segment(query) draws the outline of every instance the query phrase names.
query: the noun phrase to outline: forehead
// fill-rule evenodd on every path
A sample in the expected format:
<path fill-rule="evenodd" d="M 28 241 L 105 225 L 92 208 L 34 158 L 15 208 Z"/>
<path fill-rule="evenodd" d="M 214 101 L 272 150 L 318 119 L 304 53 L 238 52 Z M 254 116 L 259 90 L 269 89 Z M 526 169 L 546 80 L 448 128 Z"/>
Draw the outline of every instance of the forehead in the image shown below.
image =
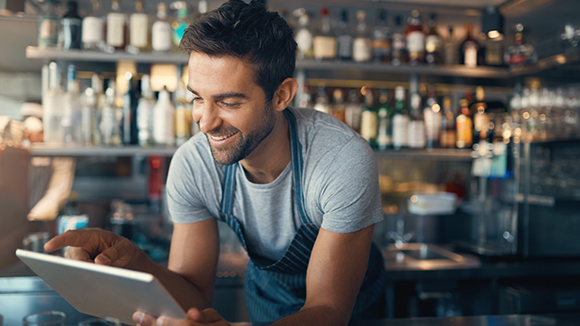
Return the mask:
<path fill-rule="evenodd" d="M 210 94 L 216 94 L 224 92 L 231 92 L 233 91 L 246 93 L 256 91 L 256 88 L 261 89 L 254 81 L 254 71 L 251 65 L 240 59 L 230 56 L 220 56 L 218 57 L 192 52 L 189 59 L 188 72 L 189 76 L 188 85 L 191 89 L 197 92 L 210 92 Z"/>

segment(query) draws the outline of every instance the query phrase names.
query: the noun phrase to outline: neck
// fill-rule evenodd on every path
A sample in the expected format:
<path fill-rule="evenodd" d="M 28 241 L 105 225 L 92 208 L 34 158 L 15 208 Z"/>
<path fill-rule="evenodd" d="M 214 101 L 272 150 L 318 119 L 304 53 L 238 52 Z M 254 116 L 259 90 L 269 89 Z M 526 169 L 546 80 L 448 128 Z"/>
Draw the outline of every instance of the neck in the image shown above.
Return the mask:
<path fill-rule="evenodd" d="M 277 117 L 275 126 L 271 133 L 252 151 L 252 153 L 240 162 L 244 168 L 248 180 L 254 183 L 264 184 L 272 182 L 282 173 L 291 160 L 290 148 L 289 129 L 287 120 L 282 112 L 276 112 Z"/>

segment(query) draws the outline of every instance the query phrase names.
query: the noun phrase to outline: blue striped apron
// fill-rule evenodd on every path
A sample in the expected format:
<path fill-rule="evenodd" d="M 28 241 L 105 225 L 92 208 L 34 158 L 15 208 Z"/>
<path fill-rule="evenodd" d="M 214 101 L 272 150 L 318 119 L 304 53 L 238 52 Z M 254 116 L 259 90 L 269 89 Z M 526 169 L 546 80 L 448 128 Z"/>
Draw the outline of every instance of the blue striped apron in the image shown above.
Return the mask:
<path fill-rule="evenodd" d="M 236 171 L 239 163 L 226 166 L 224 176 L 220 218 L 233 229 L 250 258 L 245 276 L 245 295 L 250 317 L 253 323 L 271 323 L 281 318 L 300 310 L 305 303 L 306 291 L 306 273 L 311 252 L 320 229 L 310 219 L 305 210 L 301 183 L 303 167 L 303 162 L 301 145 L 298 139 L 296 119 L 288 108 L 284 112 L 290 131 L 291 159 L 292 166 L 295 203 L 302 223 L 283 257 L 275 262 L 253 254 L 247 247 L 243 227 L 233 214 L 233 208 Z M 368 267 L 353 312 L 351 319 L 364 319 L 380 317 L 380 312 L 386 281 L 384 265 L 381 254 L 377 247 L 373 244 L 371 248 Z"/>

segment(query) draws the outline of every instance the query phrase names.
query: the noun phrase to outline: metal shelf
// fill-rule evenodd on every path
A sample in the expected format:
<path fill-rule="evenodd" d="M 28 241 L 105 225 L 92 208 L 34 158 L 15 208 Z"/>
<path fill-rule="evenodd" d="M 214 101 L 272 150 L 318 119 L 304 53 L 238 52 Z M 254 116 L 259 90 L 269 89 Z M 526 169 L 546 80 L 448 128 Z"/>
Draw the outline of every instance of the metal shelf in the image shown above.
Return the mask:
<path fill-rule="evenodd" d="M 52 60 L 102 62 L 133 61 L 139 63 L 155 63 L 178 64 L 188 64 L 188 55 L 184 53 L 161 53 L 151 52 L 135 54 L 125 53 L 127 52 L 107 53 L 92 51 L 74 50 L 64 51 L 57 49 L 42 49 L 32 46 L 28 46 L 26 49 L 26 57 L 30 59 L 35 59 L 48 61 Z"/>
<path fill-rule="evenodd" d="M 375 150 L 375 156 L 378 158 L 413 159 L 447 160 L 452 161 L 472 161 L 472 155 L 471 157 L 472 149 L 463 149 L 441 148 L 434 148 L 432 149 L 404 149 L 398 150 L 390 149 L 382 151 Z"/>
<path fill-rule="evenodd" d="M 510 69 L 510 73 L 512 77 L 516 77 L 521 76 L 537 74 L 551 69 L 560 67 L 580 62 L 580 52 L 572 52 L 574 53 L 559 54 L 544 58 L 539 60 L 534 64 L 526 66 L 518 67 L 514 67 Z"/>
<path fill-rule="evenodd" d="M 36 144 L 31 147 L 30 152 L 31 156 L 62 156 L 67 157 L 90 156 L 134 156 L 138 155 L 147 156 L 157 155 L 162 156 L 172 156 L 178 147 L 166 146 L 144 147 L 134 146 L 112 147 L 97 146 L 93 147 L 75 146 L 53 146 L 41 144 Z"/>

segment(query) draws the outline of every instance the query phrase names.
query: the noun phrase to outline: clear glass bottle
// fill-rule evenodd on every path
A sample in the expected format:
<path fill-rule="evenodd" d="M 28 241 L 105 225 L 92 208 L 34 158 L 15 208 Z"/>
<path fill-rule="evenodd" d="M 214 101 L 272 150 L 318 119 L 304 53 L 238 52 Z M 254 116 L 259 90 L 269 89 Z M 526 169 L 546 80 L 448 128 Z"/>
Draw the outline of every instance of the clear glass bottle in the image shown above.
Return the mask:
<path fill-rule="evenodd" d="M 309 28 L 309 24 L 310 20 L 308 14 L 304 8 L 300 8 L 293 13 L 298 17 L 299 30 L 297 32 L 295 36 L 295 40 L 297 44 L 297 60 L 310 59 L 313 57 L 312 49 L 313 45 L 313 37 L 311 32 Z"/>
<path fill-rule="evenodd" d="M 102 145 L 102 135 L 100 130 L 100 126 L 102 119 L 102 113 L 107 101 L 106 95 L 104 91 L 103 83 L 103 79 L 97 74 L 93 74 L 91 78 L 91 87 L 94 92 L 96 100 L 96 109 L 93 128 L 93 141 L 95 146 Z"/>
<path fill-rule="evenodd" d="M 63 116 L 61 122 L 64 133 L 64 142 L 78 145 L 82 145 L 82 113 L 81 100 L 79 90 L 79 84 L 76 78 L 76 66 L 73 64 L 69 64 L 67 72 L 67 90 L 64 96 L 63 107 Z"/>
<path fill-rule="evenodd" d="M 381 89 L 379 97 L 378 122 L 378 127 L 377 146 L 379 150 L 384 150 L 392 146 L 392 110 L 390 105 L 388 101 L 388 91 L 385 89 Z"/>
<path fill-rule="evenodd" d="M 154 51 L 161 52 L 169 52 L 172 47 L 172 32 L 171 25 L 167 19 L 167 5 L 161 1 L 157 6 L 157 21 L 153 24 L 152 29 L 152 47 Z"/>
<path fill-rule="evenodd" d="M 124 77 L 128 80 L 128 88 L 127 92 L 123 96 L 123 104 L 122 111 L 123 111 L 121 127 L 122 143 L 125 145 L 134 145 L 138 144 L 137 117 L 137 113 L 138 97 L 137 97 L 134 85 L 134 79 L 131 73 L 127 72 Z"/>
<path fill-rule="evenodd" d="M 395 27 L 394 31 L 392 35 L 392 58 L 391 63 L 395 66 L 400 66 L 400 65 L 408 62 L 408 56 L 407 45 L 406 41 L 405 32 L 402 25 L 402 17 L 399 15 L 395 17 Z"/>
<path fill-rule="evenodd" d="M 175 136 L 176 146 L 179 146 L 186 142 L 191 136 L 191 127 L 192 121 L 191 106 L 186 97 L 187 95 L 187 91 L 185 87 L 181 81 L 175 93 L 176 100 L 175 103 Z"/>
<path fill-rule="evenodd" d="M 67 11 L 60 20 L 60 41 L 61 45 L 60 47 L 64 50 L 81 49 L 82 45 L 82 20 L 78 13 L 78 5 L 77 1 L 67 1 Z"/>
<path fill-rule="evenodd" d="M 426 38 L 425 45 L 426 54 L 425 61 L 429 64 L 436 65 L 440 65 L 443 63 L 442 48 L 443 47 L 442 40 L 440 36 L 437 31 L 436 22 L 436 14 L 432 13 L 429 20 L 428 24 L 429 28 Z"/>
<path fill-rule="evenodd" d="M 393 148 L 397 150 L 403 148 L 407 146 L 407 138 L 409 119 L 408 111 L 405 106 L 405 90 L 402 86 L 398 86 L 395 90 L 395 113 L 392 120 L 393 125 L 392 130 L 392 138 Z"/>
<path fill-rule="evenodd" d="M 473 35 L 473 28 L 471 23 L 466 23 L 465 26 L 466 34 L 465 38 L 459 47 L 459 64 L 464 65 L 470 67 L 476 67 L 478 64 L 478 55 L 480 47 L 479 43 L 474 39 Z"/>
<path fill-rule="evenodd" d="M 387 11 L 383 9 L 380 9 L 377 14 L 377 20 L 376 25 L 373 31 L 372 45 L 373 59 L 376 62 L 382 62 L 387 63 L 391 61 L 392 47 L 392 40 L 390 31 L 387 24 Z"/>
<path fill-rule="evenodd" d="M 64 140 L 64 134 L 61 122 L 62 121 L 64 105 L 64 93 L 61 84 L 61 75 L 60 70 L 56 62 L 52 62 L 48 65 L 49 75 L 49 89 L 44 95 L 42 100 L 43 110 L 43 120 L 44 142 L 49 144 L 58 145 L 62 144 Z"/>
<path fill-rule="evenodd" d="M 449 34 L 444 43 L 444 64 L 450 66 L 458 64 L 458 53 L 456 41 L 453 32 L 454 28 L 451 24 L 448 28 Z"/>
<path fill-rule="evenodd" d="M 149 34 L 149 16 L 144 11 L 143 0 L 135 0 L 135 12 L 130 15 L 129 22 L 129 39 L 128 52 L 133 53 L 138 53 L 142 51 L 146 51 L 150 49 Z"/>
<path fill-rule="evenodd" d="M 120 130 L 117 117 L 119 112 L 122 109 L 117 106 L 116 85 L 115 81 L 112 78 L 109 82 L 106 92 L 105 91 L 106 97 L 105 105 L 103 106 L 102 117 L 100 126 L 102 141 L 105 146 L 119 146 L 121 143 Z"/>
<path fill-rule="evenodd" d="M 101 4 L 101 0 L 91 0 L 92 6 L 92 11 L 91 15 L 86 16 L 83 20 L 82 27 L 82 47 L 86 50 L 90 50 L 103 51 L 105 47 L 105 18 L 103 17 Z"/>
<path fill-rule="evenodd" d="M 406 39 L 407 47 L 409 55 L 409 65 L 416 65 L 425 62 L 425 34 L 421 25 L 421 21 L 418 10 L 413 10 L 409 18 L 406 33 Z"/>
<path fill-rule="evenodd" d="M 345 123 L 358 133 L 360 133 L 361 119 L 362 112 L 364 107 L 362 103 L 360 103 L 356 88 L 349 91 L 349 100 L 346 106 L 345 111 Z"/>
<path fill-rule="evenodd" d="M 374 106 L 375 102 L 374 95 L 371 88 L 367 88 L 365 95 L 365 106 L 362 112 L 361 117 L 361 136 L 368 141 L 371 147 L 375 148 L 377 143 L 378 127 L 378 116 L 376 108 Z"/>
<path fill-rule="evenodd" d="M 127 39 L 126 35 L 127 29 L 127 19 L 126 14 L 121 11 L 120 4 L 119 0 L 112 0 L 112 4 L 111 11 L 107 15 L 106 28 L 106 41 L 107 45 L 106 52 L 113 52 L 117 50 L 125 50 L 127 43 Z"/>
<path fill-rule="evenodd" d="M 39 19 L 38 32 L 38 48 L 46 48 L 55 47 L 58 45 L 59 25 L 59 17 L 57 16 L 55 7 L 56 5 L 56 0 L 48 0 L 46 3 L 47 8 L 44 14 L 40 15 Z"/>
<path fill-rule="evenodd" d="M 318 111 L 330 114 L 330 108 L 329 99 L 326 93 L 326 88 L 323 86 L 319 86 L 318 88 L 316 101 L 315 102 L 314 109 Z"/>
<path fill-rule="evenodd" d="M 155 103 L 156 101 L 152 90 L 151 89 L 150 79 L 149 75 L 143 75 L 141 82 L 141 97 L 139 100 L 137 108 L 137 122 L 139 145 L 143 147 L 147 147 L 154 144 L 153 132 L 154 110 Z"/>
<path fill-rule="evenodd" d="M 408 126 L 407 143 L 408 148 L 426 148 L 425 124 L 421 107 L 421 98 L 419 94 L 415 92 L 410 95 L 410 106 L 411 110 L 410 119 Z"/>
<path fill-rule="evenodd" d="M 349 22 L 349 14 L 348 10 L 344 9 L 341 12 L 341 18 L 337 30 L 337 59 L 343 61 L 351 61 L 353 57 L 353 41 L 354 39 L 351 32 Z"/>
<path fill-rule="evenodd" d="M 175 145 L 174 118 L 175 108 L 171 102 L 169 93 L 165 86 L 164 89 L 159 92 L 158 99 L 154 108 L 154 126 L 153 131 L 155 143 L 157 145 Z"/>
<path fill-rule="evenodd" d="M 426 148 L 435 148 L 440 147 L 440 135 L 442 119 L 441 108 L 437 101 L 434 84 L 428 87 L 428 98 L 423 113 L 425 128 Z"/>
<path fill-rule="evenodd" d="M 171 22 L 172 32 L 172 40 L 174 45 L 174 49 L 177 50 L 184 34 L 185 30 L 191 23 L 189 9 L 187 3 L 184 1 L 179 1 L 172 4 L 177 10 L 177 15 L 175 21 Z"/>
<path fill-rule="evenodd" d="M 82 113 L 81 122 L 82 144 L 85 146 L 90 146 L 95 145 L 96 141 L 94 139 L 94 130 L 96 129 L 97 121 L 97 97 L 94 90 L 93 86 L 86 88 L 82 95 L 81 100 L 81 107 Z"/>
<path fill-rule="evenodd" d="M 366 12 L 362 10 L 358 10 L 356 13 L 357 22 L 358 22 L 356 30 L 356 37 L 353 42 L 353 60 L 356 62 L 367 62 L 372 60 L 372 42 L 370 36 L 370 32 L 366 24 Z"/>
<path fill-rule="evenodd" d="M 313 40 L 313 48 L 314 58 L 317 60 L 334 60 L 336 57 L 337 48 L 337 44 L 336 37 L 331 33 L 330 16 L 329 11 L 327 7 L 322 7 L 320 12 L 321 18 L 321 28 L 315 36 Z"/>

